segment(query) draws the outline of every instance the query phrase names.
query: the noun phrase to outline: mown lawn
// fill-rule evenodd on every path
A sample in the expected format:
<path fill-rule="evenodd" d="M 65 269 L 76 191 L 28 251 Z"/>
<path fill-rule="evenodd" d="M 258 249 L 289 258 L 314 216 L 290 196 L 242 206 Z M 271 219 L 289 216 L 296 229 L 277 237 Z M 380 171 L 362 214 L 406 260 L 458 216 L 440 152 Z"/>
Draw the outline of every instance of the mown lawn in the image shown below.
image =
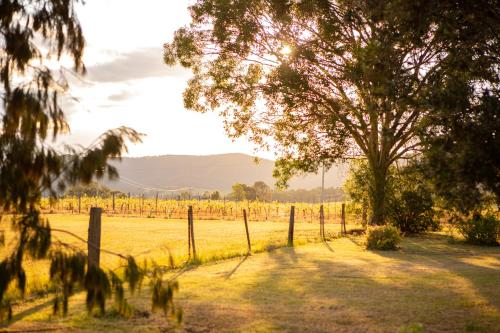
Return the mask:
<path fill-rule="evenodd" d="M 471 246 L 455 242 L 442 235 L 430 235 L 425 237 L 405 238 L 399 251 L 391 252 L 366 251 L 361 245 L 361 238 L 340 238 L 327 243 L 319 243 L 281 249 L 202 265 L 179 271 L 180 290 L 175 300 L 183 308 L 185 316 L 183 323 L 176 328 L 159 314 L 144 315 L 150 311 L 148 291 L 144 289 L 139 295 L 131 296 L 130 301 L 140 312 L 132 319 L 124 320 L 110 314 L 103 318 L 88 316 L 84 310 L 84 294 L 74 296 L 68 318 L 51 318 L 50 297 L 20 305 L 16 310 L 14 321 L 6 330 L 50 329 L 55 331 L 100 332 L 371 332 L 413 332 L 409 328 L 422 327 L 424 332 L 500 332 L 500 248 Z"/>

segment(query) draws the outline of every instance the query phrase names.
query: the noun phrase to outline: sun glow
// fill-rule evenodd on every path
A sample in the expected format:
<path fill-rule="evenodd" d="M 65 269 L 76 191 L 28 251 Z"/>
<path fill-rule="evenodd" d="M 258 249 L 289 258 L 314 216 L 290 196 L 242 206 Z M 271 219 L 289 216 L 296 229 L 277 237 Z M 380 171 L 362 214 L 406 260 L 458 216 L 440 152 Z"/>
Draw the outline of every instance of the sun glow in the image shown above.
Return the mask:
<path fill-rule="evenodd" d="M 289 47 L 291 46 L 285 45 L 280 51 L 280 53 L 286 56 L 290 55 L 292 51 L 293 50 Z"/>

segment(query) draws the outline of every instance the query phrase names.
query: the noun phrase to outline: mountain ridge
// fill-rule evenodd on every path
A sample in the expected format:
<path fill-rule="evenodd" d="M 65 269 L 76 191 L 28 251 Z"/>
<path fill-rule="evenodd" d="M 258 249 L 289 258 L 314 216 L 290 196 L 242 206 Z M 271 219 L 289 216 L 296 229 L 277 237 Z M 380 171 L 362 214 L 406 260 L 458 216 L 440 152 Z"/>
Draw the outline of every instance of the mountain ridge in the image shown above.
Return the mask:
<path fill-rule="evenodd" d="M 193 193 L 218 190 L 224 193 L 230 192 L 232 184 L 239 183 L 252 184 L 256 181 L 263 181 L 272 187 L 275 182 L 272 173 L 274 166 L 274 160 L 257 157 L 258 163 L 255 162 L 256 157 L 241 153 L 227 153 L 225 154 L 203 155 L 163 155 L 136 157 L 123 157 L 121 161 L 112 161 L 111 164 L 117 168 L 120 175 L 119 179 L 114 181 L 106 180 L 100 182 L 111 188 L 125 192 L 137 193 L 150 192 L 178 192 L 190 188 Z M 325 174 L 325 187 L 337 187 L 341 185 L 347 173 L 347 165 L 343 163 L 335 166 Z M 309 189 L 321 186 L 321 174 L 309 174 L 303 177 L 296 177 L 290 181 L 290 189 Z"/>

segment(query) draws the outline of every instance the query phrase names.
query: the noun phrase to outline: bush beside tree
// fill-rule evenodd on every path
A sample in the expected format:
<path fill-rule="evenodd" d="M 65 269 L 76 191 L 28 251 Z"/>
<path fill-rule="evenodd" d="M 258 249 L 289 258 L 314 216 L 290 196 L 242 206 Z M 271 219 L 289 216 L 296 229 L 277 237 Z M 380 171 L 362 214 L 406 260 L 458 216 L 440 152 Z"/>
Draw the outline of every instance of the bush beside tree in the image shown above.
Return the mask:
<path fill-rule="evenodd" d="M 475 214 L 469 219 L 458 219 L 455 223 L 461 233 L 467 241 L 473 244 L 493 246 L 499 245 L 500 231 L 500 220 L 493 214 L 489 213 L 484 215 L 480 214 Z"/>
<path fill-rule="evenodd" d="M 399 231 L 395 226 L 389 225 L 382 226 L 376 226 L 368 228 L 368 231 L 366 239 L 366 245 L 367 249 L 378 250 L 395 250 L 402 239 L 400 235 Z"/>

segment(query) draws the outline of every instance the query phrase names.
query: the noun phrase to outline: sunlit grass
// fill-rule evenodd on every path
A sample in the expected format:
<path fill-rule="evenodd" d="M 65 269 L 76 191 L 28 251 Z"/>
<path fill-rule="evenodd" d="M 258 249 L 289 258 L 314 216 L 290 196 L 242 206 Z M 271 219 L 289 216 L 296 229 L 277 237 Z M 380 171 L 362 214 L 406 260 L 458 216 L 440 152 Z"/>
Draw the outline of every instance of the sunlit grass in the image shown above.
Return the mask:
<path fill-rule="evenodd" d="M 208 220 L 194 221 L 194 229 L 197 258 L 193 261 L 193 256 L 188 257 L 187 220 L 169 220 L 158 218 L 110 217 L 103 214 L 102 219 L 101 246 L 103 249 L 126 255 L 133 255 L 140 264 L 143 260 L 154 261 L 160 265 L 170 264 L 170 254 L 173 259 L 174 266 L 179 267 L 185 266 L 189 261 L 199 264 L 246 255 L 248 251 L 245 231 L 243 221 L 222 221 Z M 282 222 L 266 222 L 250 221 L 249 225 L 252 253 L 267 251 L 287 245 L 288 223 Z M 82 238 L 87 239 L 89 217 L 85 215 L 51 215 L 45 215 L 53 229 L 52 236 L 53 243 L 63 242 L 80 249 L 86 251 L 86 244 L 72 236 L 56 230 L 66 230 Z M 35 261 L 27 259 L 24 266 L 27 273 L 27 294 L 38 294 L 52 289 L 48 277 L 49 268 L 47 260 Z M 299 245 L 321 241 L 319 237 L 319 224 L 305 223 L 295 223 L 294 244 Z M 101 267 L 109 269 L 115 269 L 123 264 L 119 257 L 106 253 L 101 253 Z M 332 237 L 340 231 L 340 226 L 336 224 L 326 224 L 325 228 L 326 234 Z M 16 234 L 11 231 L 6 234 L 6 241 L 12 246 Z M 2 228 L 9 230 L 9 224 L 8 218 L 4 218 Z M 0 256 L 4 256 L 8 251 L 9 245 L 4 249 L 0 249 Z M 12 293 L 17 288 L 12 288 Z"/>
<path fill-rule="evenodd" d="M 459 242 L 452 242 L 444 235 L 429 235 L 403 239 L 400 251 L 368 251 L 361 246 L 362 239 L 350 237 L 336 239 L 327 243 L 318 243 L 292 248 L 286 247 L 269 252 L 187 268 L 177 277 L 181 287 L 175 301 L 184 309 L 185 318 L 178 330 L 187 332 L 396 332 L 413 327 L 422 327 L 425 332 L 498 332 L 500 325 L 500 249 L 467 245 Z M 51 317 L 50 298 L 20 305 L 15 313 L 25 313 L 17 317 L 11 329 L 55 328 L 61 331 L 74 330 L 86 332 L 155 332 L 176 330 L 158 313 L 146 318 L 137 315 L 132 321 L 115 317 L 112 312 L 103 318 L 88 316 L 84 308 L 85 294 L 79 293 L 72 299 L 69 318 Z M 134 307 L 141 311 L 150 311 L 149 293 L 145 291 L 128 298 Z"/>

